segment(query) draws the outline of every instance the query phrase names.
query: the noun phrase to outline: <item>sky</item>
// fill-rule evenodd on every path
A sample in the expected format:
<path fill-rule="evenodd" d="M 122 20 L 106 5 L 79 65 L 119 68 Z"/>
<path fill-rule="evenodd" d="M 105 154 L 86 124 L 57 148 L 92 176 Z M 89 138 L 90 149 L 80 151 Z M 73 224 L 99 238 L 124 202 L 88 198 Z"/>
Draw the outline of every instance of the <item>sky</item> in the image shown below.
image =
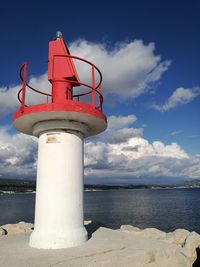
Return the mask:
<path fill-rule="evenodd" d="M 36 175 L 37 163 L 37 139 L 18 132 L 13 128 L 12 121 L 13 114 L 19 107 L 16 94 L 20 87 L 20 80 L 18 76 L 18 69 L 24 61 L 28 62 L 29 83 L 40 90 L 47 90 L 49 86 L 47 79 L 47 66 L 48 42 L 54 39 L 56 31 L 61 31 L 72 55 L 80 56 L 93 62 L 102 70 L 103 78 L 104 112 L 108 119 L 108 129 L 100 135 L 85 140 L 85 182 L 90 183 L 114 183 L 118 184 L 145 183 L 175 183 L 195 179 L 200 179 L 200 131 L 199 120 L 200 82 L 199 64 L 200 60 L 200 37 L 199 33 L 200 25 L 200 3 L 196 0 L 159 1 L 155 0 L 125 1 L 60 1 L 25 1 L 4 1 L 1 5 L 0 28 L 1 43 L 0 58 L 1 69 L 0 76 L 0 177 L 9 178 L 23 178 L 34 179 Z M 88 79 L 85 69 L 80 67 L 79 72 L 81 79 Z"/>

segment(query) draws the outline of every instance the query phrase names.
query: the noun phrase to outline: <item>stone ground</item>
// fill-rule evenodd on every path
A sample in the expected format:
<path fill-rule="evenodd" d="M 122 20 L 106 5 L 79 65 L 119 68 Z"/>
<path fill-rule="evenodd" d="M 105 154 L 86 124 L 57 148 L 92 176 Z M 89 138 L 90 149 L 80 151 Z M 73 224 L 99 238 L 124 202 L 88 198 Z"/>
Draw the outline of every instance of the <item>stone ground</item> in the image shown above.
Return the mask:
<path fill-rule="evenodd" d="M 193 264 L 187 254 L 187 250 L 179 246 L 162 240 L 149 238 L 149 237 L 132 234 L 125 228 L 117 230 L 113 230 L 101 227 L 94 232 L 88 242 L 81 246 L 73 248 L 54 250 L 34 249 L 29 247 L 28 245 L 30 233 L 17 234 L 13 235 L 5 235 L 0 237 L 0 267 L 48 267 L 65 267 L 63 266 L 72 267 L 145 267 L 191 267 Z"/>

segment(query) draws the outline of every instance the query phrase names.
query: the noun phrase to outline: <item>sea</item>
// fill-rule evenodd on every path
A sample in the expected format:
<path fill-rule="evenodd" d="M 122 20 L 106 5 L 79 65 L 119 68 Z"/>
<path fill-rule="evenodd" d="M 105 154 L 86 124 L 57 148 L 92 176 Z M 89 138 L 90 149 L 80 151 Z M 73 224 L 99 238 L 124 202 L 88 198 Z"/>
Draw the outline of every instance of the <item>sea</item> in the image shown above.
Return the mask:
<path fill-rule="evenodd" d="M 142 228 L 154 227 L 167 232 L 182 228 L 200 233 L 200 188 L 182 188 L 180 189 L 132 189 L 118 190 L 88 191 L 84 192 L 84 210 L 85 220 L 91 220 L 97 222 L 106 227 L 116 229 L 123 225 L 133 225 Z M 0 195 L 0 225 L 11 223 L 16 223 L 22 221 L 34 223 L 35 193 L 16 193 L 14 194 L 4 194 Z"/>

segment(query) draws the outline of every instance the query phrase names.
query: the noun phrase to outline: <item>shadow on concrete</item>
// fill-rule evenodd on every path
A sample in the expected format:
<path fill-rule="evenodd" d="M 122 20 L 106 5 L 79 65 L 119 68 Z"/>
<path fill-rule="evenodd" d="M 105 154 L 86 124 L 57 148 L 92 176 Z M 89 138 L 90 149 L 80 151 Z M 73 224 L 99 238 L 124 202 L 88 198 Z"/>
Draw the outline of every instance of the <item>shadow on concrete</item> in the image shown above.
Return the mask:
<path fill-rule="evenodd" d="M 200 267 L 200 249 L 199 246 L 196 250 L 197 254 L 197 258 L 195 262 L 193 263 L 192 267 Z"/>
<path fill-rule="evenodd" d="M 93 221 L 87 225 L 85 225 L 86 229 L 88 233 L 88 239 L 89 239 L 91 238 L 93 233 L 99 228 L 102 227 L 106 227 L 103 223 L 96 221 L 93 222 Z"/>

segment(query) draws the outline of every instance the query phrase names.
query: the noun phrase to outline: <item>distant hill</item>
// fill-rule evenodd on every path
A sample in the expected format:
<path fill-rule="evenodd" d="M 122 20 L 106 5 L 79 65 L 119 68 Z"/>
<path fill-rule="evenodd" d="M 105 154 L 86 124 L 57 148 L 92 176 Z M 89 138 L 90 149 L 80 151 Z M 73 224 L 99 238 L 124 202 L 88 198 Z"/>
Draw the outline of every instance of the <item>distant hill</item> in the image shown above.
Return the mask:
<path fill-rule="evenodd" d="M 27 180 L 11 179 L 7 179 L 3 178 L 5 179 L 0 179 L 0 193 L 5 192 L 31 192 L 35 191 L 36 187 L 36 182 L 31 180 Z"/>
<path fill-rule="evenodd" d="M 138 185 L 131 184 L 129 185 L 105 185 L 97 184 L 93 185 L 89 184 L 84 185 L 84 189 L 87 191 L 106 190 L 110 190 L 131 189 L 163 189 L 172 188 L 170 189 L 177 188 L 195 188 L 200 187 L 200 181 L 198 180 L 192 180 L 194 181 L 183 182 L 185 183 L 174 185 L 167 185 L 169 184 L 163 185 L 152 184 L 146 185 L 142 185 L 144 184 Z M 36 189 L 36 181 L 30 180 L 9 179 L 2 179 L 1 177 L 0 182 L 0 193 L 9 193 L 14 192 L 18 193 L 29 192 L 34 192 Z"/>

